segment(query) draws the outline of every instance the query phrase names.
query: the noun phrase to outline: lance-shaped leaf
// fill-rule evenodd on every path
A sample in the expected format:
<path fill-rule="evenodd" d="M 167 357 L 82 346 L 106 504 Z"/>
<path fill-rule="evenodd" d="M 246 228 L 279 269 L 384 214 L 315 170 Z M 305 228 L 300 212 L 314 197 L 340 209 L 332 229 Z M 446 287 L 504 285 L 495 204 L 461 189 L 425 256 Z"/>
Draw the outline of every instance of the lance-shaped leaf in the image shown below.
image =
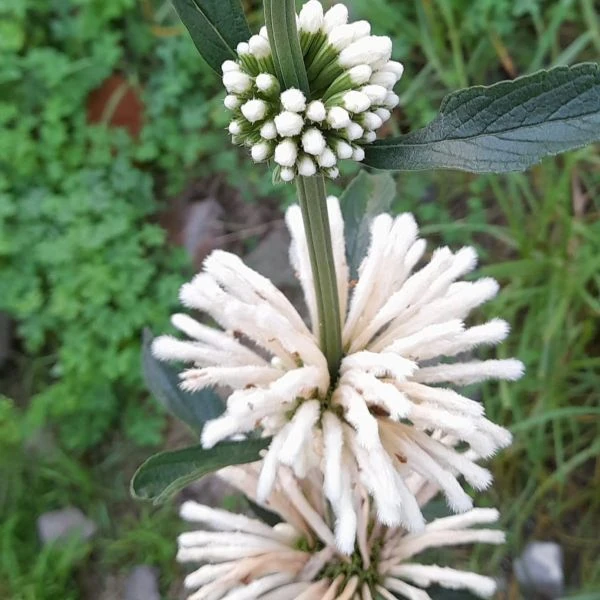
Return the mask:
<path fill-rule="evenodd" d="M 544 157 L 580 147 L 600 140 L 600 65 L 585 63 L 571 67 L 560 67 L 486 87 L 467 88 L 451 94 L 444 99 L 438 116 L 424 128 L 393 139 L 383 140 L 366 147 L 365 164 L 379 169 L 398 170 L 419 170 L 433 168 L 450 168 L 476 172 L 503 172 L 524 170 Z"/>
<path fill-rule="evenodd" d="M 207 474 L 227 466 L 243 464 L 257 461 L 260 457 L 259 452 L 269 445 L 271 438 L 256 438 L 235 442 L 223 442 L 210 449 L 205 449 L 200 446 L 194 446 L 179 450 L 158 453 L 145 461 L 138 469 L 131 480 L 130 489 L 132 496 L 137 499 L 150 500 L 156 505 L 164 502 L 186 486 Z"/>
<path fill-rule="evenodd" d="M 151 352 L 152 335 L 149 330 L 145 330 L 143 335 L 142 366 L 146 384 L 153 395 L 165 409 L 184 422 L 199 436 L 205 423 L 221 415 L 225 407 L 218 395 L 212 389 L 205 389 L 192 393 L 180 389 L 177 371 L 169 365 L 156 359 Z"/>
<path fill-rule="evenodd" d="M 240 0 L 173 0 L 173 4 L 182 21 L 188 30 L 193 41 L 200 53 L 212 69 L 221 75 L 221 65 L 226 59 L 236 59 L 236 48 L 238 43 L 248 40 L 251 35 Z"/>
<path fill-rule="evenodd" d="M 388 211 L 396 195 L 396 185 L 394 179 L 388 173 L 372 174 L 361 171 L 353 180 L 344 192 L 340 199 L 340 204 L 344 220 L 347 259 L 352 279 L 356 279 L 358 275 L 358 268 L 367 250 L 370 240 L 370 224 L 373 218 L 379 214 Z"/>

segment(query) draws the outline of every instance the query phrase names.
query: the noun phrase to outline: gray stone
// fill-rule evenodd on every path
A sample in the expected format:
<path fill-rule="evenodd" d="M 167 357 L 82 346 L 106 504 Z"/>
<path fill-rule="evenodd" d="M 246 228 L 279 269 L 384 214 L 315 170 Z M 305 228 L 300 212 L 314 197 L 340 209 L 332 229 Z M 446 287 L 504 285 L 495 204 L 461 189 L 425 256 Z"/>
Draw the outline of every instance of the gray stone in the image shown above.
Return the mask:
<path fill-rule="evenodd" d="M 68 507 L 64 509 L 45 513 L 40 516 L 37 521 L 37 525 L 39 537 L 42 543 L 47 544 L 57 540 L 64 539 L 71 536 L 77 536 L 84 541 L 90 539 L 95 533 L 97 529 L 96 524 L 85 516 L 78 508 L 72 507 Z"/>
<path fill-rule="evenodd" d="M 526 547 L 521 556 L 514 561 L 514 572 L 517 579 L 524 590 L 550 600 L 559 598 L 564 594 L 563 554 L 562 549 L 558 544 L 551 542 L 530 542 Z"/>
<path fill-rule="evenodd" d="M 224 211 L 221 205 L 212 197 L 202 201 L 190 203 L 186 208 L 182 232 L 182 243 L 192 258 L 195 266 L 199 268 L 205 258 L 217 245 L 217 238 L 223 235 L 224 231 L 223 220 Z"/>
<path fill-rule="evenodd" d="M 161 600 L 158 583 L 158 569 L 145 565 L 138 565 L 132 569 L 125 583 L 125 589 L 124 600 Z"/>

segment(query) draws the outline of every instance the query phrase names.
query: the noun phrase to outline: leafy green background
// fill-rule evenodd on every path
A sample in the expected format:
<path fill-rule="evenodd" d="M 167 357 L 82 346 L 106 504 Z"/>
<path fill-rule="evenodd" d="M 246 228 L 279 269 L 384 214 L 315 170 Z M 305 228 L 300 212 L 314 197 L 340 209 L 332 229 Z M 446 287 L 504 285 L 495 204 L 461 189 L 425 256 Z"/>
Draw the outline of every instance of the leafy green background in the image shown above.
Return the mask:
<path fill-rule="evenodd" d="M 168 4 L 158 0 L 0 0 L 0 308 L 14 318 L 16 342 L 0 379 L 0 597 L 21 600 L 96 598 L 105 581 L 142 562 L 160 567 L 163 597 L 175 598 L 181 573 L 174 563 L 174 537 L 179 525 L 173 506 L 156 509 L 128 499 L 128 481 L 135 468 L 149 453 L 163 448 L 172 424 L 142 386 L 140 362 L 141 331 L 165 331 L 179 284 L 192 272 L 188 257 L 169 243 L 157 217 L 173 197 L 194 181 L 219 178 L 253 202 L 278 200 L 282 206 L 291 200 L 291 187 L 273 188 L 268 173 L 231 146 L 224 132 L 227 123 L 219 80 L 199 56 Z M 528 374 L 520 383 L 486 387 L 481 396 L 492 418 L 513 427 L 516 443 L 492 463 L 497 483 L 478 503 L 499 506 L 510 537 L 506 547 L 457 553 L 448 559 L 488 573 L 505 573 L 508 598 L 520 597 L 510 573 L 510 561 L 530 538 L 557 540 L 565 550 L 568 591 L 587 593 L 600 588 L 599 542 L 595 533 L 600 504 L 598 406 L 600 383 L 599 299 L 600 285 L 600 160 L 596 146 L 543 162 L 525 174 L 490 176 L 432 172 L 398 175 L 394 211 L 414 210 L 428 238 L 456 246 L 473 242 L 481 252 L 481 272 L 498 278 L 505 289 L 484 312 L 509 319 L 514 331 L 498 355 L 517 355 L 527 363 Z M 462 86 L 483 84 L 557 65 L 599 59 L 600 29 L 592 0 L 414 0 L 352 0 L 355 18 L 369 18 L 375 32 L 393 37 L 395 58 L 405 62 L 406 74 L 397 89 L 402 101 L 388 132 L 397 135 L 431 122 L 443 96 Z M 120 74 L 144 101 L 146 119 L 135 140 L 124 129 L 110 127 L 110 106 L 95 125 L 87 122 L 87 96 L 113 74 Z M 70 504 L 78 506 L 98 524 L 99 532 L 90 542 L 40 548 L 34 523 L 39 514 Z M 253 31 L 261 21 L 259 1 L 244 1 Z M 346 165 L 343 180 L 331 187 L 338 192 L 357 167 Z"/>

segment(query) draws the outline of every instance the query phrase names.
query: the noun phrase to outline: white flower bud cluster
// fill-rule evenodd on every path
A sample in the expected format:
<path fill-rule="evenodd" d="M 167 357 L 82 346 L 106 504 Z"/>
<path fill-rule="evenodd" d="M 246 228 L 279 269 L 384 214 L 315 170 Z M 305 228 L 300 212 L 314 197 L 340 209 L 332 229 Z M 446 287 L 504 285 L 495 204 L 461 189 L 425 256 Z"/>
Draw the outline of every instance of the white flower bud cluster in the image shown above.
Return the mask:
<path fill-rule="evenodd" d="M 282 90 L 278 81 L 265 26 L 248 41 L 237 45 L 238 60 L 223 62 L 223 83 L 228 93 L 223 104 L 234 114 L 228 129 L 234 142 L 249 147 L 254 162 L 275 161 L 277 176 L 284 181 L 292 181 L 297 175 L 310 176 L 320 173 L 334 179 L 339 173 L 337 164 L 339 159 L 363 160 L 365 154 L 363 146 L 376 140 L 376 132 L 390 117 L 399 100 L 393 89 L 403 72 L 403 65 L 391 60 L 392 43 L 388 37 L 371 35 L 370 26 L 365 20 L 348 24 L 348 11 L 344 5 L 338 3 L 325 12 L 319 0 L 310 0 L 302 8 L 297 19 L 299 35 L 309 82 L 309 95 L 296 88 Z"/>

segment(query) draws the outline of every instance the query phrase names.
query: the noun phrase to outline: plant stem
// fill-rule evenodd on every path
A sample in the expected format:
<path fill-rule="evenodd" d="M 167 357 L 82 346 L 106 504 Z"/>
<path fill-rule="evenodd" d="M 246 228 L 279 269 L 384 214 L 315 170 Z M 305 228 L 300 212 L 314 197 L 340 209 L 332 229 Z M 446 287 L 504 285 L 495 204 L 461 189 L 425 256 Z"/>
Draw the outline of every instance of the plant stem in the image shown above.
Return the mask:
<path fill-rule="evenodd" d="M 298 198 L 302 214 L 310 259 L 316 298 L 319 325 L 320 347 L 327 361 L 332 384 L 337 380 L 340 362 L 342 357 L 341 318 L 327 207 L 325 184 L 322 176 L 304 177 L 298 176 L 297 181 Z M 283 90 L 293 86 L 301 90 L 309 97 L 310 93 L 307 75 L 297 31 L 294 0 L 264 0 L 265 20 L 278 76 Z"/>
<path fill-rule="evenodd" d="M 297 185 L 298 197 L 304 223 L 316 297 L 319 324 L 320 346 L 327 360 L 332 384 L 337 378 L 342 354 L 341 321 L 337 284 L 328 217 L 325 185 L 323 176 L 298 177 Z"/>

